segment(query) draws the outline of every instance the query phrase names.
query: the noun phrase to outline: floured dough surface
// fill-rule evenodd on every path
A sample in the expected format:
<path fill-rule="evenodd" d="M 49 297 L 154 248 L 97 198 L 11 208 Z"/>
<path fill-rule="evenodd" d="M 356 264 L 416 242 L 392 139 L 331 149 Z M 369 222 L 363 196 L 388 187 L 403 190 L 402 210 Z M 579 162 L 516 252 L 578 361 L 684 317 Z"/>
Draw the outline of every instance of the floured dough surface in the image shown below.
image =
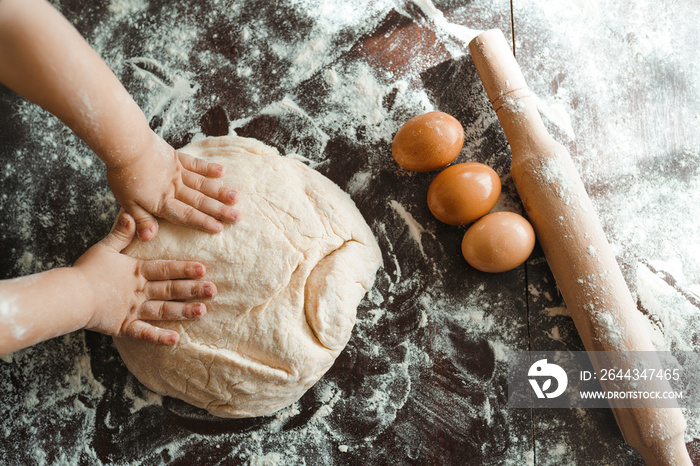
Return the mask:
<path fill-rule="evenodd" d="M 221 417 L 248 417 L 268 415 L 296 401 L 328 370 L 349 339 L 360 300 L 372 285 L 381 261 L 381 253 L 370 229 L 348 195 L 327 178 L 297 161 L 278 155 L 277 151 L 253 139 L 227 136 L 202 140 L 184 147 L 180 151 L 227 166 L 223 182 L 240 193 L 236 207 L 242 214 L 238 222 L 215 235 L 181 227 L 161 220 L 158 236 L 147 244 L 134 239 L 126 253 L 139 259 L 167 259 L 200 261 L 208 267 L 205 279 L 217 284 L 218 295 L 207 302 L 208 314 L 199 321 L 158 322 L 159 326 L 179 331 L 182 340 L 172 348 L 136 340 L 115 338 L 115 345 L 128 368 L 142 383 L 158 393 L 179 398 Z"/>

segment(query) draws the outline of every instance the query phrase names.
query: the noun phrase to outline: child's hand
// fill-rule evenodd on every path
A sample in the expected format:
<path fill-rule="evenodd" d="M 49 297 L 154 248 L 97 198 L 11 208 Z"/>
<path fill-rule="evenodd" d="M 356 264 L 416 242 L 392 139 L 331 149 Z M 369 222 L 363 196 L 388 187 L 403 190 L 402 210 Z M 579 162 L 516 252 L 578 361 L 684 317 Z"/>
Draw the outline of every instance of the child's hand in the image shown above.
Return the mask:
<path fill-rule="evenodd" d="M 184 225 L 216 233 L 223 229 L 222 222 L 234 221 L 237 213 L 229 206 L 235 202 L 235 192 L 206 177 L 220 177 L 223 173 L 223 167 L 178 153 L 151 130 L 143 113 L 112 72 L 72 26 L 48 2 L 40 0 L 0 1 L 0 82 L 54 114 L 80 136 L 106 164 L 109 183 L 118 202 L 135 219 L 139 237 L 147 242 L 157 234 L 156 216 Z"/>
<path fill-rule="evenodd" d="M 231 222 L 237 220 L 238 212 L 230 206 L 236 201 L 236 192 L 207 177 L 221 177 L 224 172 L 224 167 L 177 152 L 158 136 L 154 135 L 153 149 L 123 166 L 107 166 L 107 177 L 111 188 L 117 200 L 124 209 L 134 217 L 139 238 L 144 241 L 152 239 L 157 233 L 157 223 L 155 216 L 164 218 L 174 223 L 195 228 L 214 233 L 220 232 L 224 227 L 220 221 Z"/>
<path fill-rule="evenodd" d="M 214 283 L 194 280 L 203 277 L 205 269 L 202 264 L 193 262 L 156 260 L 150 261 L 140 261 L 120 253 L 132 241 L 135 231 L 135 222 L 129 214 L 122 212 L 113 230 L 108 236 L 87 251 L 75 264 L 73 268 L 81 273 L 88 286 L 85 292 L 91 295 L 91 307 L 94 311 L 85 328 L 114 336 L 126 336 L 164 344 L 178 343 L 180 337 L 177 332 L 160 328 L 146 322 L 154 320 L 177 320 L 196 319 L 206 314 L 206 306 L 201 303 L 186 303 L 178 301 L 208 298 L 217 294 Z"/>

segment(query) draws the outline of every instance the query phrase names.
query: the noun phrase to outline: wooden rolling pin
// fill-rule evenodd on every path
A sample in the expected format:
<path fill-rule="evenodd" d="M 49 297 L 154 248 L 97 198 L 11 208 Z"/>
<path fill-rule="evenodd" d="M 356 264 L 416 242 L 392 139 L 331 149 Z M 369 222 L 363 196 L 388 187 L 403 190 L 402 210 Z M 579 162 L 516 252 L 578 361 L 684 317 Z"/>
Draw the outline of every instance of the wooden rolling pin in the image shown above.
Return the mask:
<path fill-rule="evenodd" d="M 477 70 L 510 144 L 512 152 L 511 172 L 514 182 L 563 297 L 587 351 L 655 351 L 641 323 L 637 309 L 583 184 L 566 149 L 549 135 L 536 108 L 536 98 L 528 88 L 513 54 L 500 30 L 489 30 L 475 37 L 468 45 Z M 684 440 L 686 422 L 679 408 L 654 408 L 640 399 L 639 408 L 613 408 L 614 415 L 626 442 L 639 451 L 648 465 L 692 465 Z M 598 362 L 591 356 L 594 368 Z"/>

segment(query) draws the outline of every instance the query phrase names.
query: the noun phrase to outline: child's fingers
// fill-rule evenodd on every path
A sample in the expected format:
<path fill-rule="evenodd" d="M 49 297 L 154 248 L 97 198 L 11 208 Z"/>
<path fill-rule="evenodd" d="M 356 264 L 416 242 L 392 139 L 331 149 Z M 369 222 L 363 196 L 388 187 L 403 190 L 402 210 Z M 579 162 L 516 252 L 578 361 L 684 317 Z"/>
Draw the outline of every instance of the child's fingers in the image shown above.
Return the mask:
<path fill-rule="evenodd" d="M 177 300 L 204 299 L 213 297 L 217 291 L 216 286 L 210 282 L 186 280 L 165 280 L 163 281 L 150 281 L 146 284 L 145 291 L 146 295 L 149 300 Z"/>
<path fill-rule="evenodd" d="M 133 217 L 126 212 L 121 212 L 112 230 L 101 242 L 104 245 L 117 252 L 120 252 L 127 247 L 134 237 L 135 229 L 135 223 Z"/>
<path fill-rule="evenodd" d="M 237 195 L 237 192 L 229 188 L 214 180 L 207 178 L 192 171 L 186 171 L 182 173 L 182 178 L 185 185 L 212 198 L 229 205 L 235 203 Z"/>
<path fill-rule="evenodd" d="M 219 177 L 223 175 L 226 169 L 222 165 L 215 163 L 211 163 L 199 158 L 193 157 L 187 154 L 177 152 L 181 164 L 186 169 L 205 176 L 212 177 Z"/>
<path fill-rule="evenodd" d="M 178 194 L 178 199 L 186 204 L 191 206 L 203 213 L 222 221 L 231 222 L 235 221 L 238 217 L 238 211 L 202 193 L 189 188 L 182 188 Z"/>
<path fill-rule="evenodd" d="M 174 301 L 162 301 L 150 300 L 143 304 L 139 311 L 139 318 L 143 320 L 185 320 L 198 319 L 206 314 L 206 306 L 202 303 L 185 303 Z"/>
<path fill-rule="evenodd" d="M 177 199 L 172 198 L 168 200 L 166 209 L 163 214 L 166 219 L 177 224 L 195 228 L 212 233 L 217 233 L 223 230 L 223 225 L 213 217 L 204 213 L 189 205 Z"/>
<path fill-rule="evenodd" d="M 134 204 L 127 209 L 130 211 L 136 222 L 136 230 L 139 238 L 143 241 L 149 241 L 156 236 L 158 229 L 157 219 L 146 210 L 139 206 Z"/>
<path fill-rule="evenodd" d="M 140 271 L 144 278 L 151 281 L 181 279 L 196 279 L 204 276 L 206 269 L 203 264 L 196 262 L 165 260 L 151 260 L 140 262 Z"/>
<path fill-rule="evenodd" d="M 133 338 L 166 345 L 171 345 L 177 343 L 180 339 L 179 335 L 176 331 L 159 328 L 141 320 L 133 320 L 124 330 L 124 335 Z"/>

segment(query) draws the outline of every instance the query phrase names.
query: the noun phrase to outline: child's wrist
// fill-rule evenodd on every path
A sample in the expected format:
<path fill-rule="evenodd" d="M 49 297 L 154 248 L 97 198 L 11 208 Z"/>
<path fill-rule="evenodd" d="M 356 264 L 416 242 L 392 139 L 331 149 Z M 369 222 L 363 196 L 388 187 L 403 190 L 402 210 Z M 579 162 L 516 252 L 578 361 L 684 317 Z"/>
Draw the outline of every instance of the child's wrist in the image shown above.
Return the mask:
<path fill-rule="evenodd" d="M 125 144 L 123 140 L 111 147 L 106 147 L 96 154 L 103 160 L 108 169 L 118 169 L 130 166 L 144 158 L 151 157 L 164 152 L 169 149 L 169 145 L 146 125 L 146 130 L 137 134 L 130 135 L 129 142 Z"/>
<path fill-rule="evenodd" d="M 86 272 L 81 264 L 77 263 L 76 265 L 66 268 L 66 273 L 71 274 L 72 282 L 76 284 L 75 289 L 76 301 L 75 310 L 79 315 L 77 316 L 80 323 L 80 328 L 90 329 L 94 328 L 97 312 L 99 305 L 96 300 L 98 291 L 90 279 L 90 274 Z"/>

